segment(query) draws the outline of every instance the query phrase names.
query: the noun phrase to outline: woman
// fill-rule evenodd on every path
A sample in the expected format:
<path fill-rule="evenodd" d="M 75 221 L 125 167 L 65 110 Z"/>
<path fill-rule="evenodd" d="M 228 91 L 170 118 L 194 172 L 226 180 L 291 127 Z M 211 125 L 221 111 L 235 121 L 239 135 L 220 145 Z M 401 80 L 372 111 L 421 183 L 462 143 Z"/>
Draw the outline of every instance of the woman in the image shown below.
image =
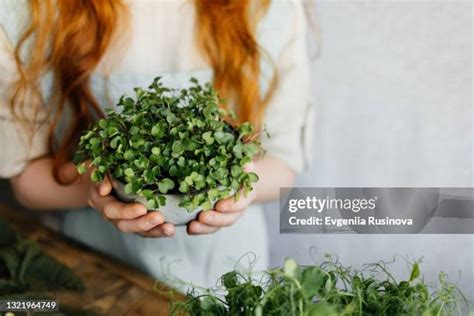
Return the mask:
<path fill-rule="evenodd" d="M 308 62 L 305 45 L 306 27 L 302 5 L 296 1 L 251 1 L 233 0 L 121 1 L 115 0 L 93 1 L 66 0 L 58 1 L 31 1 L 1 0 L 0 65 L 0 177 L 9 178 L 17 199 L 26 206 L 40 210 L 69 210 L 62 213 L 62 230 L 66 235 L 136 266 L 158 278 L 165 279 L 167 272 L 162 262 L 174 262 L 171 267 L 173 275 L 200 285 L 212 285 L 218 276 L 232 268 L 239 257 L 248 252 L 257 254 L 256 268 L 266 268 L 268 263 L 267 237 L 261 203 L 277 199 L 280 187 L 292 186 L 295 173 L 304 167 L 304 129 L 308 106 Z M 112 106 L 122 93 L 131 93 L 133 87 L 148 85 L 156 75 L 162 76 L 165 84 L 175 87 L 185 86 L 192 75 L 202 82 L 212 81 L 220 94 L 230 100 L 241 121 L 250 121 L 260 127 L 265 126 L 271 137 L 261 139 L 268 153 L 248 166 L 261 177 L 252 193 L 236 202 L 231 199 L 219 201 L 214 210 L 203 213 L 185 227 L 177 227 L 165 222 L 159 212 L 147 212 L 143 205 L 122 203 L 113 196 L 110 182 L 106 180 L 98 186 L 92 184 L 87 176 L 78 176 L 70 160 L 80 134 L 90 123 L 102 115 L 101 107 Z"/>

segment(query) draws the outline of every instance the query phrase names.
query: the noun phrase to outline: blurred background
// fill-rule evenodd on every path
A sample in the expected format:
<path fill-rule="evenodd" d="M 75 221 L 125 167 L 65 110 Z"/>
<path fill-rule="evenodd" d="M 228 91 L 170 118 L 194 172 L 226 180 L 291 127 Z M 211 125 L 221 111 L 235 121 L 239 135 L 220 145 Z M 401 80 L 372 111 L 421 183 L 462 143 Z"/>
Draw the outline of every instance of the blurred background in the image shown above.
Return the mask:
<path fill-rule="evenodd" d="M 305 187 L 363 186 L 392 187 L 470 187 L 474 185 L 473 118 L 473 1 L 410 1 L 406 0 L 356 1 L 319 0 L 315 2 L 311 13 L 320 31 L 320 57 L 312 64 L 313 94 L 316 111 L 312 156 L 310 169 L 299 178 L 297 186 Z M 426 279 L 436 283 L 438 271 L 445 271 L 461 288 L 469 299 L 474 300 L 474 235 L 279 235 L 278 204 L 267 205 L 267 211 L 271 241 L 271 265 L 280 265 L 286 257 L 292 257 L 304 265 L 313 261 L 309 248 L 315 247 L 317 261 L 322 260 L 325 252 L 338 255 L 342 263 L 359 267 L 364 263 L 382 260 L 390 261 L 394 255 L 398 254 L 413 260 L 423 258 L 421 269 Z M 396 276 L 409 277 L 409 268 L 403 259 L 393 265 Z"/>
<path fill-rule="evenodd" d="M 314 105 L 316 109 L 312 159 L 310 169 L 299 177 L 298 186 L 458 187 L 474 187 L 473 166 L 473 1 L 450 0 L 434 1 L 383 0 L 347 1 L 318 0 L 314 4 L 311 13 L 317 26 L 310 38 L 321 37 L 317 45 L 321 55 L 312 63 Z M 427 281 L 436 282 L 438 271 L 445 271 L 460 287 L 469 299 L 474 300 L 474 235 L 279 235 L 278 204 L 269 204 L 267 210 L 271 248 L 271 265 L 281 265 L 285 257 L 292 257 L 303 264 L 321 260 L 324 253 L 336 254 L 344 264 L 360 268 L 363 263 L 381 260 L 390 261 L 396 253 L 414 260 L 423 258 L 422 271 Z M 393 267 L 397 277 L 409 277 L 409 268 L 404 260 L 399 260 Z M 11 197 L 7 183 L 0 181 L 0 203 Z M 316 255 L 310 255 L 310 247 L 314 247 Z"/>

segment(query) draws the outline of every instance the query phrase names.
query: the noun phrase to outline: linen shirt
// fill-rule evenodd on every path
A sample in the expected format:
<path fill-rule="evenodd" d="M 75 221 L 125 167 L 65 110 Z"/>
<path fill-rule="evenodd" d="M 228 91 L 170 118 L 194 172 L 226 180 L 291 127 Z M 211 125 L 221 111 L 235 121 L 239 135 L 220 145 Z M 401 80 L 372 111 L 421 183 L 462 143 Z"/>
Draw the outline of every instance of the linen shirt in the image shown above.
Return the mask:
<path fill-rule="evenodd" d="M 192 1 L 175 0 L 147 1 L 125 1 L 130 11 L 130 21 L 126 28 L 122 27 L 117 31 L 117 36 L 92 75 L 91 82 L 93 93 L 103 107 L 113 107 L 123 93 L 133 95 L 133 88 L 137 86 L 148 86 L 155 76 L 162 76 L 165 84 L 178 88 L 188 86 L 191 75 L 203 82 L 212 81 L 212 70 L 194 40 L 195 30 L 195 10 Z M 304 11 L 301 1 L 273 1 L 268 11 L 258 25 L 257 39 L 262 48 L 268 53 L 278 72 L 279 84 L 267 108 L 264 119 L 264 125 L 271 138 L 260 137 L 266 152 L 284 161 L 295 171 L 300 171 L 305 167 L 310 139 L 309 121 L 311 117 L 309 97 L 309 68 L 306 44 L 306 24 Z M 31 96 L 26 104 L 25 111 L 30 125 L 35 126 L 37 130 L 31 143 L 23 125 L 16 123 L 10 112 L 9 103 L 12 84 L 18 77 L 13 51 L 29 19 L 28 6 L 26 0 L 0 0 L 0 177 L 9 178 L 20 174 L 30 160 L 47 153 L 47 124 L 39 125 L 47 113 L 46 104 L 52 93 L 52 75 L 48 72 L 41 80 L 42 100 Z M 261 88 L 265 94 L 272 68 L 268 61 L 262 60 Z M 33 118 L 33 108 L 40 108 L 39 115 Z M 28 44 L 21 55 L 27 57 Z"/>
<path fill-rule="evenodd" d="M 60 226 L 63 233 L 69 237 L 138 268 L 171 286 L 185 290 L 190 283 L 207 287 L 214 285 L 219 276 L 235 268 L 240 263 L 257 271 L 268 268 L 269 260 L 266 220 L 261 205 L 255 204 L 247 209 L 236 223 L 209 235 L 191 236 L 186 233 L 186 226 L 177 226 L 175 235 L 171 238 L 145 238 L 132 234 L 122 233 L 108 221 L 104 220 L 99 212 L 90 208 L 78 209 L 62 212 Z M 212 81 L 212 70 L 194 42 L 195 13 L 192 1 L 127 1 L 130 17 L 129 25 L 116 30 L 118 35 L 91 77 L 91 85 L 95 97 L 103 107 L 112 107 L 123 93 L 131 95 L 134 87 L 147 87 L 155 76 L 162 76 L 164 84 L 177 88 L 188 86 L 191 75 L 201 82 Z M 271 137 L 260 139 L 269 154 L 282 160 L 296 171 L 302 170 L 305 164 L 304 143 L 308 141 L 309 130 L 306 123 L 309 116 L 308 61 L 305 44 L 306 28 L 304 13 L 301 2 L 274 0 L 258 27 L 257 39 L 277 67 L 280 83 L 265 113 L 264 123 Z M 39 127 L 33 142 L 29 145 L 26 131 L 15 124 L 8 108 L 9 90 L 18 75 L 14 61 L 13 50 L 28 19 L 27 1 L 0 0 L 0 177 L 12 177 L 22 172 L 30 160 L 47 152 L 46 141 L 48 130 L 44 125 Z M 25 110 L 33 126 L 32 108 L 38 107 L 42 110 L 37 120 L 43 119 L 48 108 L 43 107 L 52 93 L 52 77 L 49 72 L 41 80 L 42 100 L 35 99 L 32 94 Z M 264 94 L 272 68 L 267 62 L 262 61 L 261 87 Z M 24 58 L 27 53 L 27 48 L 22 53 Z M 186 281 L 181 284 L 176 278 Z"/>

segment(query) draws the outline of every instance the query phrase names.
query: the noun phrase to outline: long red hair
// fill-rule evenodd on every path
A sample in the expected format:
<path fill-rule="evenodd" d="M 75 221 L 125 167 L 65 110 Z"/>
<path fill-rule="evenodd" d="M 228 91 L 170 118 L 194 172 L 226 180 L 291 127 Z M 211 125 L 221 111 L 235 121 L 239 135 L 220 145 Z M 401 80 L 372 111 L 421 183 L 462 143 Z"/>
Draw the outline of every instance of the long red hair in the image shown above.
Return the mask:
<path fill-rule="evenodd" d="M 49 141 L 50 153 L 54 160 L 54 171 L 56 179 L 60 166 L 71 159 L 81 133 L 94 121 L 103 115 L 100 105 L 95 98 L 90 87 L 90 77 L 113 40 L 117 27 L 127 22 L 127 7 L 119 0 L 63 0 L 59 1 L 47 0 L 30 0 L 31 22 L 16 45 L 15 56 L 20 76 L 14 87 L 10 104 L 12 113 L 20 122 L 26 106 L 31 106 L 25 98 L 34 95 L 43 100 L 39 86 L 40 79 L 48 71 L 52 71 L 54 78 L 54 91 L 52 100 L 44 100 L 50 104 L 47 120 L 50 124 Z M 267 94 L 261 95 L 259 80 L 260 76 L 260 63 L 263 53 L 255 39 L 255 32 L 258 21 L 265 13 L 269 5 L 269 0 L 194 0 L 196 11 L 196 39 L 214 74 L 214 86 L 224 98 L 231 100 L 235 106 L 238 122 L 249 121 L 260 128 L 266 106 L 277 81 L 274 73 Z M 55 138 L 55 130 L 67 106 L 73 115 L 66 131 L 59 142 Z M 27 60 L 21 60 L 20 53 L 28 39 L 32 41 Z"/>

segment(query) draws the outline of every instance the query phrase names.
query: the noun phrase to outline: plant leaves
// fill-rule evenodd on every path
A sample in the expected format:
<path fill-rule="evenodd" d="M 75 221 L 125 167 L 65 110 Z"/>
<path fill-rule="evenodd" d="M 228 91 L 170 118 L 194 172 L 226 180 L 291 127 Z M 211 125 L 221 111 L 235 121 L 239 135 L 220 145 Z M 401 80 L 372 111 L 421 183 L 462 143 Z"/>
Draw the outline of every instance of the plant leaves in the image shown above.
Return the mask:
<path fill-rule="evenodd" d="M 135 194 L 144 198 L 149 206 L 157 206 L 164 205 L 166 199 L 155 194 L 180 194 L 185 195 L 179 205 L 191 211 L 198 207 L 210 209 L 215 201 L 229 196 L 229 192 L 242 189 L 248 193 L 252 188 L 252 183 L 259 179 L 255 173 L 245 174 L 243 168 L 261 148 L 260 143 L 248 137 L 255 132 L 251 123 L 245 123 L 239 126 L 232 126 L 226 120 L 234 115 L 232 110 L 220 108 L 224 101 L 220 98 L 210 83 L 202 85 L 195 79 L 191 80 L 192 86 L 186 89 L 173 89 L 163 85 L 160 78 L 156 78 L 147 89 L 139 87 L 135 88 L 135 97 L 123 96 L 118 101 L 118 111 L 108 109 L 106 118 L 99 120 L 80 136 L 79 147 L 74 158 L 78 171 L 87 172 L 85 162 L 90 160 L 96 168 L 91 175 L 91 180 L 95 182 L 102 181 L 107 174 L 113 175 L 114 179 L 122 183 L 127 195 Z M 240 199 L 240 194 L 235 194 L 235 200 Z"/>

